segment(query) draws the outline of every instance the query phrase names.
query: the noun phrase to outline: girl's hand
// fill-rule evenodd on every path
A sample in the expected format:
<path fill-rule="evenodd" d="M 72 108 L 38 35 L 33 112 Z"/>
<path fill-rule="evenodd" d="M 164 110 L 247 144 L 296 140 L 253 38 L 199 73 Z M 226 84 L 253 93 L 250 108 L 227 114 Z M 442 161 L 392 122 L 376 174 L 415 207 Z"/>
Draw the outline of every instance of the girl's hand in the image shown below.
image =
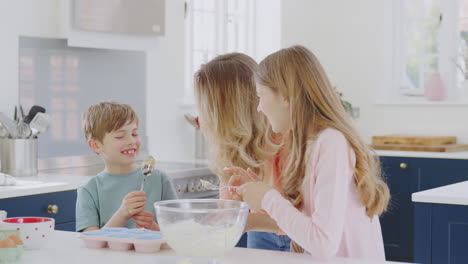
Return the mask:
<path fill-rule="evenodd" d="M 143 228 L 150 229 L 155 231 L 159 231 L 160 230 L 158 225 L 155 223 L 153 214 L 151 212 L 147 211 L 142 211 L 132 216 L 137 228 Z"/>
<path fill-rule="evenodd" d="M 259 211 L 263 208 L 261 208 L 261 203 L 264 196 L 269 190 L 274 189 L 270 186 L 262 182 L 250 182 L 244 184 L 237 189 L 238 193 L 242 196 L 243 200 L 243 201 L 247 202 L 252 210 Z"/>
<path fill-rule="evenodd" d="M 238 167 L 232 167 L 228 168 L 224 168 L 224 171 L 229 173 L 233 173 L 233 174 L 230 178 L 226 186 L 240 186 L 248 182 L 254 182 L 261 181 L 260 177 L 258 176 L 249 168 L 246 170 L 242 168 Z M 235 188 L 229 188 L 229 192 L 234 200 L 239 200 L 239 194 L 236 190 Z"/>
<path fill-rule="evenodd" d="M 118 210 L 119 214 L 124 218 L 128 220 L 129 219 L 134 215 L 139 213 L 143 211 L 145 207 L 146 203 L 146 201 L 145 192 L 141 191 L 134 191 L 132 192 L 131 192 L 125 196 L 119 209 Z"/>
<path fill-rule="evenodd" d="M 238 167 L 228 167 L 230 168 L 226 168 L 222 169 L 226 172 L 235 174 L 231 178 L 229 182 L 231 182 L 231 179 L 235 176 L 237 177 L 236 181 L 239 181 L 243 183 L 241 184 L 248 182 L 252 182 L 261 181 L 262 179 L 257 175 L 249 168 L 246 170 L 242 168 Z"/>

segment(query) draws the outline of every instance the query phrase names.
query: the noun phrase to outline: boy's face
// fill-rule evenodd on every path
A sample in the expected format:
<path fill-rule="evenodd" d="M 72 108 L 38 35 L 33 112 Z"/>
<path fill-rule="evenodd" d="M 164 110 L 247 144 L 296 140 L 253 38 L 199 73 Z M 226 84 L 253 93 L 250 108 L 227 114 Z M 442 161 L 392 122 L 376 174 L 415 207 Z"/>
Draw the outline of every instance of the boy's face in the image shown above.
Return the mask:
<path fill-rule="evenodd" d="M 136 162 L 136 157 L 140 150 L 141 143 L 136 122 L 134 122 L 125 125 L 119 129 L 105 134 L 105 135 L 101 143 L 97 140 L 90 140 L 88 143 L 91 148 L 103 158 L 106 163 L 106 166 L 119 166 L 132 165 Z"/>

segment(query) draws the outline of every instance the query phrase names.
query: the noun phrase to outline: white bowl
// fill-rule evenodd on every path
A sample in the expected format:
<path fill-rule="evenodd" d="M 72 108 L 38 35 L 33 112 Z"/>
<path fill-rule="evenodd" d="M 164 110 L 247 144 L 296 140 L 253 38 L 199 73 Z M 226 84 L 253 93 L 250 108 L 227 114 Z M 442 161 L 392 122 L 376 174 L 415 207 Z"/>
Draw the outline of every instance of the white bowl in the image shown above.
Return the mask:
<path fill-rule="evenodd" d="M 0 227 L 3 229 L 17 230 L 20 232 L 20 236 L 24 244 L 26 249 L 38 249 L 43 247 L 49 239 L 49 237 L 54 229 L 55 225 L 55 221 L 53 218 L 39 217 L 14 217 L 12 218 L 7 218 L 2 220 Z"/>

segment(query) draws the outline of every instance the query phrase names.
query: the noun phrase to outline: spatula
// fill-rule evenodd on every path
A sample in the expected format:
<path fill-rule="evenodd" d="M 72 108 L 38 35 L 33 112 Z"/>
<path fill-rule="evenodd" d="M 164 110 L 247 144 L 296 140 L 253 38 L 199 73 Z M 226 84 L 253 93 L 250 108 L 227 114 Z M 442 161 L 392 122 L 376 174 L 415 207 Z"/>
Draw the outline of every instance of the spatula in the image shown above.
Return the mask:
<path fill-rule="evenodd" d="M 28 124 L 31 122 L 38 112 L 39 113 L 45 113 L 45 108 L 44 108 L 40 106 L 35 105 L 33 106 L 32 106 L 27 116 L 24 117 L 24 122 Z"/>
<path fill-rule="evenodd" d="M 42 133 L 46 131 L 50 123 L 50 117 L 48 114 L 40 113 L 40 112 L 36 114 L 33 119 L 30 123 L 29 125 L 32 132 L 31 137 L 29 138 L 34 138 L 40 133 Z"/>

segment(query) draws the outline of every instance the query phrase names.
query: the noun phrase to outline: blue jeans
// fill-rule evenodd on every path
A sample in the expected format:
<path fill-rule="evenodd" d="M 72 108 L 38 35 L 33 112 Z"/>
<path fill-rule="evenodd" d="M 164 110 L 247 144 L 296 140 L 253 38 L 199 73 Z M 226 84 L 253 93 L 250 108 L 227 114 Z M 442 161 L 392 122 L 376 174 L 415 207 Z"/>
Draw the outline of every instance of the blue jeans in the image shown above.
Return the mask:
<path fill-rule="evenodd" d="M 285 251 L 290 252 L 290 243 L 291 239 L 286 235 L 277 235 L 273 233 L 264 232 L 250 231 L 247 236 L 247 247 L 250 248 L 270 250 L 281 251 Z"/>

